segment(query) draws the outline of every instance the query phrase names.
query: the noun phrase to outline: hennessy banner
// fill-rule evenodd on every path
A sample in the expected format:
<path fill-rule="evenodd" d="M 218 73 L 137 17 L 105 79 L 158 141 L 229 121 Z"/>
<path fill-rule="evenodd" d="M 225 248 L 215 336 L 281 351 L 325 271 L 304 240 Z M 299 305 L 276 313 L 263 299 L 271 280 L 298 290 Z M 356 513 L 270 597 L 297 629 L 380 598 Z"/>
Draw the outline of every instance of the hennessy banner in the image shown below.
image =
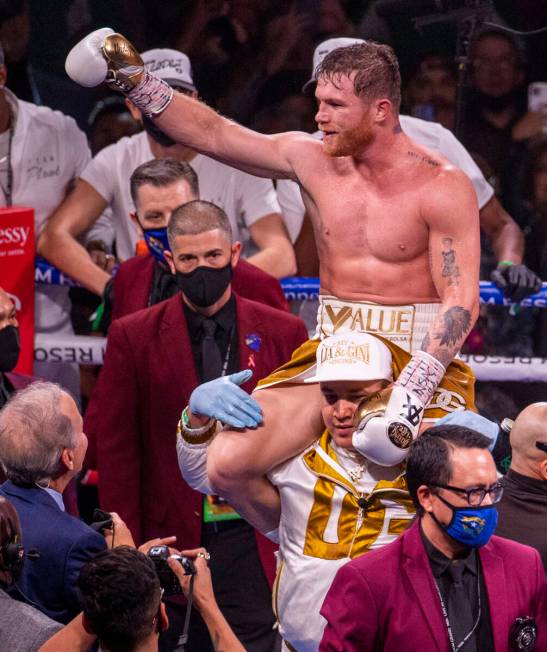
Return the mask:
<path fill-rule="evenodd" d="M 13 207 L 0 209 L 0 285 L 10 296 L 15 305 L 19 327 L 21 346 L 21 350 L 18 363 L 15 371 L 26 374 L 31 374 L 33 365 L 34 333 L 34 268 L 35 264 L 34 209 L 28 208 Z"/>

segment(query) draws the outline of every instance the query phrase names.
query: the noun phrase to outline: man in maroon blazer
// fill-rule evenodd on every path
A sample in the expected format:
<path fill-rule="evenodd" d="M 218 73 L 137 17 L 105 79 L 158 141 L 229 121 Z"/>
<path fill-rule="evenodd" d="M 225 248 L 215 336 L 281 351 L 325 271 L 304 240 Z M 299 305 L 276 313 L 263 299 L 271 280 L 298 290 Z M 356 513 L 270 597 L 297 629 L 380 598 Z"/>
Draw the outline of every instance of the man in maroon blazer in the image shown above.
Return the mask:
<path fill-rule="evenodd" d="M 207 322 L 216 324 L 214 340 L 218 348 L 220 368 L 218 375 L 249 368 L 254 372 L 253 380 L 243 387 L 249 392 L 257 381 L 290 357 L 291 351 L 308 338 L 303 322 L 292 315 L 233 294 L 230 287 L 231 269 L 238 264 L 240 243 L 232 243 L 228 219 L 222 210 L 208 202 L 192 201 L 175 210 L 169 222 L 170 266 L 181 292 L 162 303 L 114 321 L 111 325 L 104 365 L 86 415 L 85 428 L 97 441 L 100 503 L 104 509 L 118 512 L 139 542 L 155 537 L 177 535 L 177 546 L 185 549 L 198 547 L 203 541 L 212 554 L 211 565 L 217 598 L 233 628 L 249 650 L 265 652 L 271 649 L 273 614 L 267 623 L 250 623 L 259 605 L 269 598 L 269 590 L 256 553 L 253 530 L 240 520 L 224 521 L 218 533 L 210 534 L 217 526 L 203 521 L 203 496 L 187 487 L 180 474 L 176 452 L 176 430 L 178 421 L 192 391 L 207 375 L 204 344 Z M 261 538 L 258 551 L 269 551 L 264 567 L 273 572 L 272 548 Z M 246 548 L 240 550 L 242 535 Z"/>
<path fill-rule="evenodd" d="M 173 210 L 184 203 L 199 198 L 198 177 L 190 164 L 168 158 L 149 161 L 137 167 L 130 177 L 131 194 L 135 205 L 135 212 L 129 215 L 146 243 L 147 251 L 122 263 L 118 269 L 111 286 L 112 320 L 153 305 L 173 295 L 177 291 L 174 279 L 169 273 L 163 253 L 168 247 L 166 232 L 167 223 Z M 287 311 L 288 305 L 278 279 L 242 259 L 235 269 L 231 287 L 238 295 Z"/>
<path fill-rule="evenodd" d="M 393 543 L 350 562 L 338 572 L 321 610 L 327 622 L 319 652 L 375 652 L 380 650 L 403 652 L 446 652 L 452 650 L 483 652 L 507 652 L 511 649 L 547 651 L 547 587 L 539 553 L 532 548 L 492 535 L 497 523 L 496 503 L 501 497 L 503 489 L 497 478 L 495 463 L 487 448 L 489 439 L 463 426 L 433 427 L 419 437 L 412 446 L 407 461 L 407 483 L 418 513 L 416 522 Z"/>

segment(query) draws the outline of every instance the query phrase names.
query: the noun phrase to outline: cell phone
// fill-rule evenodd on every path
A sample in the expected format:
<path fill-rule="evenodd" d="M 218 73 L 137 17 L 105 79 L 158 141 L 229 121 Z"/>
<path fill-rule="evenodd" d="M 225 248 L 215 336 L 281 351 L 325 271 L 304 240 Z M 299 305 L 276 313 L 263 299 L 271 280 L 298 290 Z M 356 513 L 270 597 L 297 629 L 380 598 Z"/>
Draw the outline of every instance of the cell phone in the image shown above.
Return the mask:
<path fill-rule="evenodd" d="M 547 82 L 533 82 L 528 87 L 528 110 L 536 112 L 543 112 L 547 113 Z"/>

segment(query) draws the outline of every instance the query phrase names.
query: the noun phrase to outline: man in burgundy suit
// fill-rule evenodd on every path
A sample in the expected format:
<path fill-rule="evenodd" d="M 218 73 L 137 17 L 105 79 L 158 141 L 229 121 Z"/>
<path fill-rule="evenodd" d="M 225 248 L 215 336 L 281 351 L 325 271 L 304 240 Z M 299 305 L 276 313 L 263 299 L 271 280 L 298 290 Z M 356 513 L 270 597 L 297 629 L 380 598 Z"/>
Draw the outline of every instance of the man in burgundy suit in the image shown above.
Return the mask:
<path fill-rule="evenodd" d="M 492 535 L 497 523 L 496 503 L 500 500 L 503 489 L 497 478 L 495 463 L 487 449 L 489 439 L 465 427 L 444 425 L 430 428 L 413 443 L 407 461 L 407 484 L 418 513 L 416 522 L 392 544 L 354 560 L 339 570 L 320 612 L 327 621 L 319 652 L 374 652 L 382 650 L 404 652 L 445 652 L 449 650 L 468 652 L 523 650 L 547 651 L 547 587 L 539 553 L 532 548 Z"/>
<path fill-rule="evenodd" d="M 173 210 L 184 203 L 199 198 L 198 176 L 189 164 L 168 158 L 151 160 L 137 167 L 131 175 L 130 184 L 135 210 L 130 216 L 146 243 L 147 253 L 133 257 L 122 263 L 111 283 L 112 320 L 153 305 L 173 295 L 177 290 L 174 278 L 170 275 L 163 253 L 169 249 L 166 234 L 167 223 Z M 288 305 L 278 280 L 254 265 L 242 260 L 235 269 L 231 287 L 238 295 L 288 311 Z"/>
<path fill-rule="evenodd" d="M 254 378 L 242 387 L 250 392 L 257 381 L 290 357 L 291 351 L 308 338 L 304 323 L 293 315 L 238 296 L 230 288 L 231 271 L 239 262 L 240 243 L 232 243 L 229 222 L 223 211 L 209 202 L 190 201 L 174 211 L 168 225 L 170 252 L 166 255 L 180 291 L 169 300 L 112 322 L 104 364 L 86 416 L 85 430 L 97 439 L 100 502 L 103 509 L 119 512 L 138 542 L 165 534 L 177 536 L 177 546 L 187 549 L 203 544 L 211 553 L 211 567 L 218 601 L 232 627 L 249 651 L 268 652 L 275 643 L 274 618 L 269 605 L 269 587 L 259 561 L 254 531 L 240 519 L 204 523 L 204 497 L 188 487 L 180 475 L 176 452 L 176 428 L 182 411 L 193 389 L 202 381 L 209 379 L 212 344 L 216 345 L 217 375 L 251 368 Z M 262 558 L 264 569 L 273 573 L 273 557 L 271 545 L 260 537 L 258 550 L 269 554 Z M 190 648 L 206 652 L 208 644 L 191 637 Z"/>

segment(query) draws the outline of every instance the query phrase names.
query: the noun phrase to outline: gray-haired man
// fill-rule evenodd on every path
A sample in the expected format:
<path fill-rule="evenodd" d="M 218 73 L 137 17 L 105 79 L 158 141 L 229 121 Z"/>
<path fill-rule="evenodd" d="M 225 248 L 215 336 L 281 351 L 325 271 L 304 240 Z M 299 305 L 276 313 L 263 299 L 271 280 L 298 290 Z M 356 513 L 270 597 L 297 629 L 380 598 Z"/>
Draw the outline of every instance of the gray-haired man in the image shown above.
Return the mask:
<path fill-rule="evenodd" d="M 26 549 L 36 549 L 40 556 L 34 563 L 25 565 L 16 587 L 24 600 L 32 604 L 55 620 L 66 623 L 78 613 L 79 607 L 76 591 L 76 582 L 82 565 L 99 551 L 106 549 L 107 543 L 104 537 L 79 520 L 64 511 L 62 494 L 71 480 L 80 471 L 87 446 L 87 439 L 82 428 L 82 419 L 73 399 L 55 383 L 36 382 L 14 395 L 0 412 L 0 461 L 8 479 L 0 488 L 0 494 L 11 502 L 19 514 Z M 116 517 L 116 544 L 133 543 L 124 524 Z"/>

